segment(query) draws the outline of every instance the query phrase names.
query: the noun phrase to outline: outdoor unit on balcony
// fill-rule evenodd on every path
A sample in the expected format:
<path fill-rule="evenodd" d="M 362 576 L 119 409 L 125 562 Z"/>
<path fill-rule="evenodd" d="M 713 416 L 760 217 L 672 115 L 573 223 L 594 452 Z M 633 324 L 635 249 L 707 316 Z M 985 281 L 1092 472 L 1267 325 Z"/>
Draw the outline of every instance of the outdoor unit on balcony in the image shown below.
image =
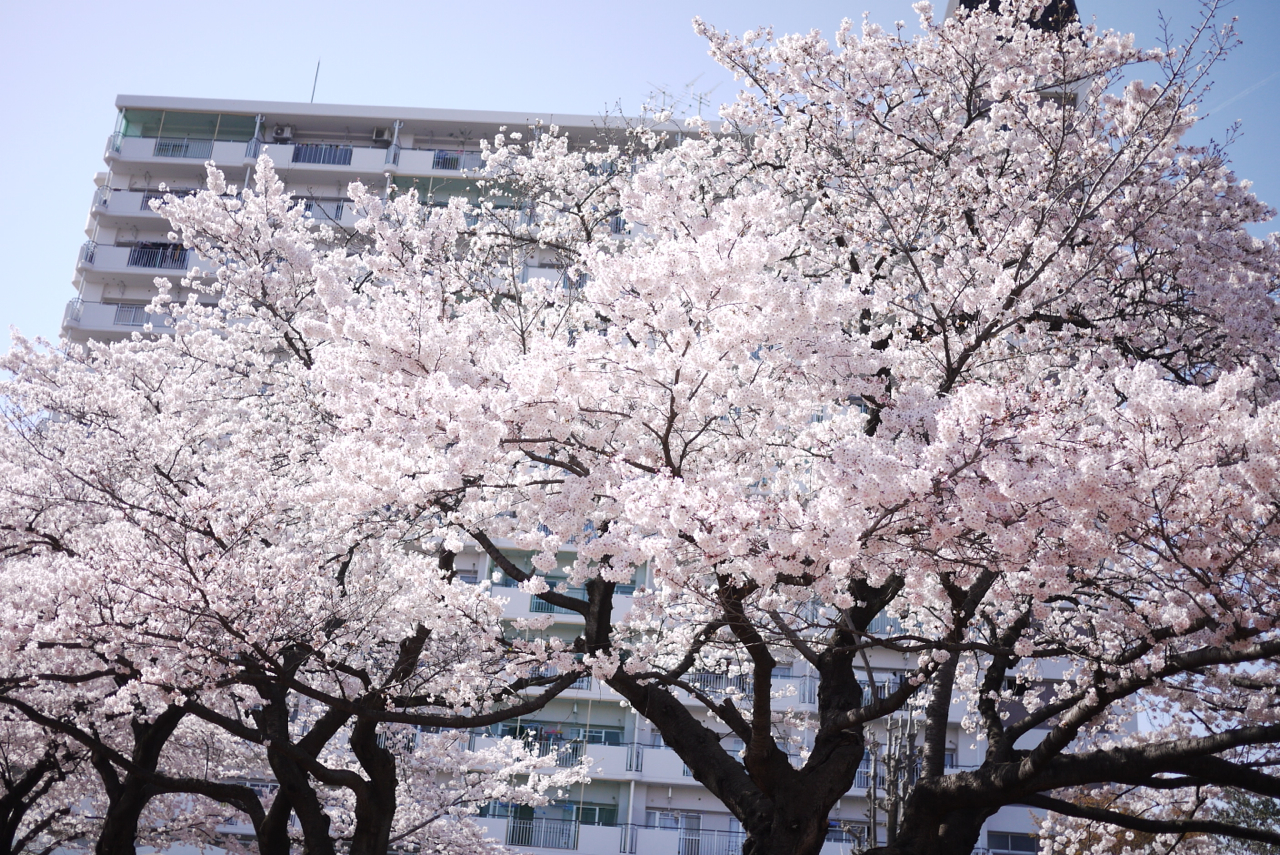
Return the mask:
<path fill-rule="evenodd" d="M 276 125 L 273 130 L 272 135 L 273 142 L 285 144 L 291 143 L 293 134 L 293 128 L 289 125 Z"/>
<path fill-rule="evenodd" d="M 373 141 L 375 144 L 389 146 L 393 143 L 393 131 L 389 128 L 375 128 L 373 132 Z"/>

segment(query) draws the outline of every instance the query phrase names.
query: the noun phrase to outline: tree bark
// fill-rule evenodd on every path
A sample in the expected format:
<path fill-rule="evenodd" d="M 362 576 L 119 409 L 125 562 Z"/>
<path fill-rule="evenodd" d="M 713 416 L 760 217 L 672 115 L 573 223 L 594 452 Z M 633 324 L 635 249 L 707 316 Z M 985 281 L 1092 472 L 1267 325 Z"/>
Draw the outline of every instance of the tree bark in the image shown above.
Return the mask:
<path fill-rule="evenodd" d="M 110 760 L 100 757 L 94 758 L 94 765 L 102 773 L 104 765 L 112 767 L 111 778 L 118 786 L 107 786 L 108 806 L 98 841 L 95 846 L 95 855 L 136 855 L 136 842 L 141 814 L 151 799 L 160 792 L 150 781 L 150 776 L 156 772 L 163 747 L 185 714 L 182 708 L 171 705 L 149 723 L 135 721 L 132 726 L 134 733 L 134 746 L 131 759 L 137 771 L 127 771 L 123 779 L 116 779 L 113 765 Z M 104 775 L 104 784 L 109 776 Z"/>
<path fill-rule="evenodd" d="M 368 778 L 367 785 L 356 792 L 355 827 L 349 855 L 386 855 L 390 846 L 390 837 L 396 809 L 397 776 L 394 757 L 389 750 L 377 744 L 377 721 L 360 718 L 354 725 L 350 742 L 352 749 Z"/>
<path fill-rule="evenodd" d="M 259 855 L 290 855 L 291 843 L 289 836 L 289 824 L 294 808 L 290 795 L 281 789 L 276 796 L 257 836 Z M 309 757 L 315 758 L 328 742 L 349 719 L 349 714 L 331 708 L 324 713 L 310 730 L 297 742 L 297 748 Z"/>
<path fill-rule="evenodd" d="M 307 855 L 337 855 L 330 833 L 330 820 L 323 808 L 306 772 L 297 761 L 275 746 L 291 745 L 286 689 L 274 682 L 262 681 L 256 687 L 265 704 L 253 712 L 255 720 L 267 743 L 268 759 L 282 794 L 300 821 Z M 277 830 L 271 838 L 272 846 L 280 846 L 280 834 Z M 284 841 L 287 845 L 287 831 Z"/>

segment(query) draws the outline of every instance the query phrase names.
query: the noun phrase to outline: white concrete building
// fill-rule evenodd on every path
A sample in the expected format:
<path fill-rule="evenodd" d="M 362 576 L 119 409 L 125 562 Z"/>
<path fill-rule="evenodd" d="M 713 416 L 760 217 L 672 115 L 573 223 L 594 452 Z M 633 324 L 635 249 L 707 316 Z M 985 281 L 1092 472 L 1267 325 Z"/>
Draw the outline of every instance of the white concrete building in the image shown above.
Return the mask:
<path fill-rule="evenodd" d="M 173 193 L 200 187 L 208 159 L 216 162 L 232 180 L 243 181 L 260 151 L 268 152 L 291 192 L 305 201 L 314 217 L 350 227 L 356 214 L 345 200 L 347 184 L 357 179 L 374 188 L 416 186 L 426 202 L 474 192 L 463 171 L 480 166 L 479 140 L 492 138 L 501 127 L 522 128 L 538 120 L 559 125 L 575 140 L 597 135 L 601 121 L 595 117 L 132 96 L 120 96 L 118 122 L 104 149 L 105 170 L 97 174 L 83 248 L 75 264 L 75 294 L 64 314 L 63 331 L 72 341 L 119 340 L 152 324 L 154 333 L 164 333 L 162 321 L 147 314 L 156 276 L 172 276 L 175 283 L 196 260 L 193 253 L 168 240 L 168 223 L 148 206 L 164 183 Z M 492 836 L 529 852 L 638 853 L 645 855 L 737 855 L 744 837 L 736 821 L 635 712 L 623 706 L 611 691 L 586 677 L 539 713 L 472 735 L 477 741 L 518 734 L 545 747 L 550 762 L 572 763 L 584 756 L 592 758 L 593 778 L 561 802 L 534 810 L 492 805 L 483 819 Z M 855 852 L 868 837 L 867 798 L 876 777 L 868 761 L 851 791 L 832 813 L 832 828 L 823 855 Z M 994 853 L 1034 851 L 1034 824 L 1029 809 L 1006 808 L 992 820 L 980 843 Z M 796 709 L 816 711 L 816 678 L 802 660 L 780 666 L 775 679 Z M 511 586 L 507 615 L 554 614 L 553 631 L 572 634 L 582 617 L 555 609 Z M 956 724 L 948 740 L 948 763 L 957 769 L 979 764 L 981 747 Z M 873 660 L 874 678 L 882 690 L 912 666 L 903 656 L 880 650 Z M 481 553 L 467 552 L 458 558 L 460 571 L 480 579 L 494 571 Z M 743 679 L 709 674 L 694 676 L 709 690 L 730 690 Z M 882 729 L 876 739 L 884 746 L 891 737 Z"/>

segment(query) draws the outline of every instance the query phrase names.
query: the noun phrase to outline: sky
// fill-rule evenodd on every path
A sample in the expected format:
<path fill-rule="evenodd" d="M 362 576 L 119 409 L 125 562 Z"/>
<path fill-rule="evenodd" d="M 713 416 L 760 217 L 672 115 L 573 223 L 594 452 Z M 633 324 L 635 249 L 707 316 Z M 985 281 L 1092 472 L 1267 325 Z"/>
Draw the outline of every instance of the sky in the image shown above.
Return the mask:
<path fill-rule="evenodd" d="M 612 109 L 633 113 L 656 91 L 706 93 L 715 104 L 733 96 L 733 78 L 712 62 L 690 24 L 695 15 L 732 34 L 771 24 L 777 33 L 818 30 L 830 35 L 844 18 L 915 22 L 910 0 L 791 0 L 653 0 L 626 3 L 589 0 L 456 2 L 383 0 L 368 4 L 322 0 L 294 3 L 230 0 L 212 4 L 161 2 L 15 2 L 0 3 L 0 105 L 12 121 L 0 141 L 0 173 L 11 200 L 0 209 L 0 347 L 7 347 L 10 326 L 26 335 L 56 339 L 65 303 L 74 296 L 73 273 L 105 144 L 114 126 L 116 95 L 131 94 L 306 102 L 314 89 L 316 103 L 523 111 L 596 115 Z M 1214 72 L 1207 119 L 1193 131 L 1192 143 L 1219 139 L 1237 119 L 1241 130 L 1230 153 L 1235 167 L 1264 201 L 1280 206 L 1280 0 L 1234 0 L 1221 16 L 1237 16 L 1244 45 Z M 1186 34 L 1200 17 L 1200 0 L 1077 0 L 1082 14 L 1104 27 L 1138 34 L 1139 45 L 1157 44 L 1161 11 L 1175 34 Z"/>

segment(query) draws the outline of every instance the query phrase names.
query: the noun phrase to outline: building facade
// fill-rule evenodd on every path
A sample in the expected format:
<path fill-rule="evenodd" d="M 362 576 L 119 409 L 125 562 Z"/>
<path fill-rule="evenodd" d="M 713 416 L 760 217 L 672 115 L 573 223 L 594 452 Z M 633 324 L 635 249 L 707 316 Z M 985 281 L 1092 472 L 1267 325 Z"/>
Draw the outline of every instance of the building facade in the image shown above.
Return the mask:
<path fill-rule="evenodd" d="M 597 135 L 601 120 L 590 117 L 130 96 L 120 96 L 118 125 L 105 144 L 105 170 L 96 175 L 83 248 L 75 264 L 75 296 L 66 307 L 62 331 L 71 342 L 120 340 L 140 331 L 164 334 L 164 319 L 147 313 L 157 276 L 172 277 L 179 300 L 178 280 L 197 260 L 193 252 L 170 240 L 168 223 L 149 204 L 164 192 L 184 193 L 202 186 L 206 161 L 215 161 L 231 181 L 243 181 L 262 152 L 271 157 L 281 178 L 314 219 L 350 229 L 357 219 L 345 190 L 356 179 L 385 193 L 415 186 L 425 204 L 475 193 L 466 171 L 480 166 L 480 140 L 491 139 L 503 127 L 519 129 L 539 121 L 560 126 L 574 142 Z M 514 735 L 539 747 L 551 764 L 570 765 L 590 757 L 591 781 L 577 786 L 569 796 L 537 810 L 490 804 L 481 819 L 492 837 L 528 852 L 639 853 L 646 855 L 737 855 L 745 838 L 735 819 L 691 774 L 648 723 L 605 687 L 587 676 L 536 714 L 469 735 L 475 744 Z M 884 804 L 906 772 L 893 764 L 915 742 L 914 722 L 908 714 L 872 733 L 877 755 L 864 763 L 853 788 L 834 810 L 824 855 L 846 855 L 885 837 Z M 510 583 L 474 548 L 458 556 L 459 573 L 473 581 L 490 577 L 507 600 L 508 618 L 552 615 L 554 632 L 572 636 L 582 617 L 548 605 Z M 1034 851 L 1035 820 L 1027 808 L 1005 808 L 990 821 L 979 844 L 993 853 Z M 774 682 L 796 711 L 816 711 L 817 679 L 805 662 L 781 663 Z M 912 666 L 903 655 L 874 650 L 867 679 L 867 691 L 890 691 Z M 947 763 L 955 769 L 977 766 L 983 746 L 960 729 L 958 705 L 948 739 Z M 744 690 L 744 678 L 709 673 L 692 676 L 702 689 L 714 694 Z M 805 750 L 801 736 L 793 762 L 800 763 Z M 624 610 L 629 602 L 624 586 L 619 600 Z"/>

